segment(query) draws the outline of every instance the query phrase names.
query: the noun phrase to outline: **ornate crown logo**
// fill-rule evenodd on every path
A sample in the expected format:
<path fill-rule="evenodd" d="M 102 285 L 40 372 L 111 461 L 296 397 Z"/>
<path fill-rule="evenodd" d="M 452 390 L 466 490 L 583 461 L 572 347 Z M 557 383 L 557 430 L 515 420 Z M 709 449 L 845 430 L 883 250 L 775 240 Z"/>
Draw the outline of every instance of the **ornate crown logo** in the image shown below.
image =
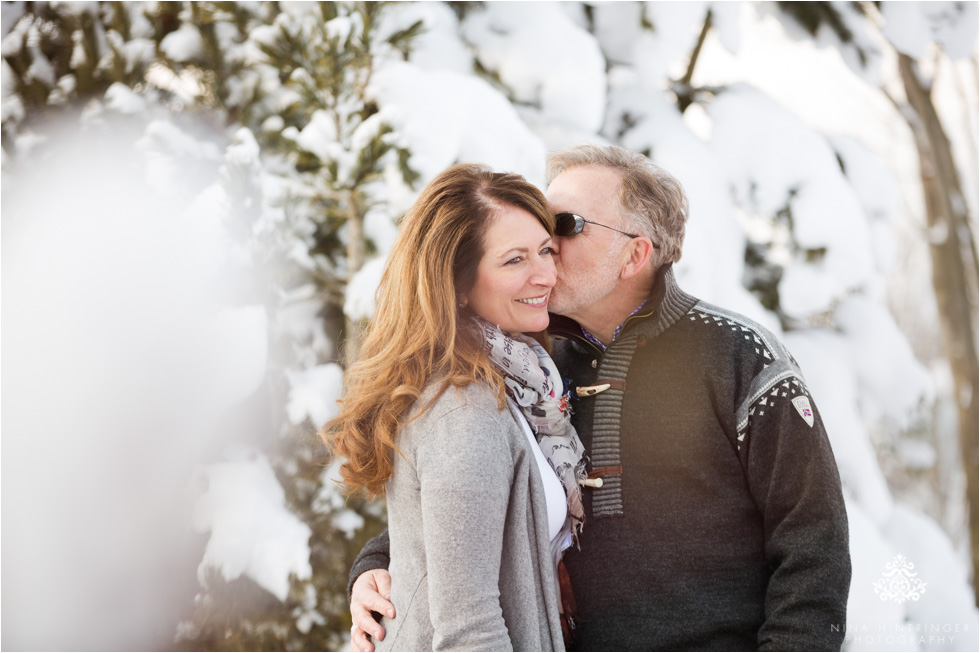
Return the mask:
<path fill-rule="evenodd" d="M 925 591 L 926 584 L 917 578 L 917 573 L 912 571 L 916 566 L 899 553 L 892 561 L 886 564 L 885 571 L 881 578 L 874 585 L 874 591 L 884 601 L 890 600 L 899 603 L 909 600 L 917 601 Z"/>

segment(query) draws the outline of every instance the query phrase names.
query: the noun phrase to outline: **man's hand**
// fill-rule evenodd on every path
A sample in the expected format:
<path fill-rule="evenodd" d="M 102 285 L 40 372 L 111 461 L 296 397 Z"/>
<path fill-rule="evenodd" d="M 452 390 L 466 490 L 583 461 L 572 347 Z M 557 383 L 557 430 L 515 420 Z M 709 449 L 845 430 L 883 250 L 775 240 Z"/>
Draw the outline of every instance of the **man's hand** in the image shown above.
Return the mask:
<path fill-rule="evenodd" d="M 372 611 L 380 613 L 390 618 L 395 618 L 395 609 L 390 600 L 391 578 L 387 570 L 375 569 L 363 573 L 357 578 L 352 587 L 350 608 L 353 624 L 351 632 L 351 645 L 352 651 L 363 653 L 374 652 L 374 646 L 367 636 L 369 635 L 377 641 L 383 641 L 386 630 L 373 618 Z"/>

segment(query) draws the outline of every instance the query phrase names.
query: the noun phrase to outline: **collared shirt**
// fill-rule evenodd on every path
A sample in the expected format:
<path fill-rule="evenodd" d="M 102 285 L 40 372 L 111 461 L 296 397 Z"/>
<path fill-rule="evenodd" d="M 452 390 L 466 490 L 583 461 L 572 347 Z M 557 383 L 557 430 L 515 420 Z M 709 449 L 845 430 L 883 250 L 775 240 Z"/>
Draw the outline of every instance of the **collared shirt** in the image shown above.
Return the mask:
<path fill-rule="evenodd" d="M 623 326 L 628 319 L 640 311 L 646 303 L 648 299 L 644 299 L 640 304 L 614 331 L 611 342 L 614 342 L 619 335 Z M 606 350 L 607 346 L 605 345 L 583 327 L 580 324 L 580 327 L 584 337 L 590 342 L 598 346 L 604 351 Z"/>

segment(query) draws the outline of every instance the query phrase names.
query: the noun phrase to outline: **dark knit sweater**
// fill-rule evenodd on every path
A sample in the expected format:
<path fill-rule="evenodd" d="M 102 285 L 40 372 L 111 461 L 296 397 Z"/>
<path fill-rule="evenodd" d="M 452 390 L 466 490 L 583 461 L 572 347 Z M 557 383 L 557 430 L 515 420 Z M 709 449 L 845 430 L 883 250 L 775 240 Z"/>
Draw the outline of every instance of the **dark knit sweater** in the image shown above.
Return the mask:
<path fill-rule="evenodd" d="M 850 574 L 847 523 L 838 472 L 819 412 L 814 405 L 795 361 L 770 333 L 743 317 L 704 303 L 679 291 L 669 267 L 662 270 L 646 307 L 626 322 L 617 340 L 604 352 L 587 341 L 576 323 L 554 316 L 550 330 L 557 337 L 552 355 L 573 388 L 612 382 L 609 390 L 573 402 L 575 424 L 591 459 L 590 471 L 605 469 L 603 488 L 585 490 L 586 526 L 578 549 L 564 556 L 578 605 L 580 650 L 840 650 Z M 352 570 L 351 580 L 366 569 L 386 567 L 387 538 L 370 542 Z"/>
<path fill-rule="evenodd" d="M 554 356 L 559 368 L 579 386 L 597 384 L 616 376 L 612 363 L 621 349 L 635 346 L 622 395 L 618 432 L 599 436 L 603 416 L 595 413 L 601 394 L 574 402 L 575 422 L 594 467 L 623 467 L 621 482 L 586 491 L 586 525 L 579 550 L 567 553 L 565 558 L 580 613 L 581 650 L 840 650 L 850 577 L 847 522 L 836 463 L 820 417 L 794 359 L 770 333 L 745 318 L 696 300 L 679 290 L 668 267 L 662 271 L 646 308 L 627 321 L 618 339 L 604 353 L 584 339 L 576 323 L 556 317 L 551 330 L 557 337 Z"/>

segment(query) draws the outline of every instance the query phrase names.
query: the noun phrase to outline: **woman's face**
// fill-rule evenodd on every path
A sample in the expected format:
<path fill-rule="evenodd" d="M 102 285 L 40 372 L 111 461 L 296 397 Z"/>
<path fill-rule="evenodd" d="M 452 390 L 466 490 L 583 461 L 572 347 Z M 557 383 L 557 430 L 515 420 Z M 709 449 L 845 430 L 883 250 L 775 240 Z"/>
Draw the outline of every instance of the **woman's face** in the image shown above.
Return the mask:
<path fill-rule="evenodd" d="M 524 209 L 512 206 L 506 206 L 496 212 L 496 217 L 484 235 L 484 254 L 478 266 L 475 284 L 462 298 L 475 313 L 490 323 L 498 325 L 506 333 L 543 331 L 549 324 L 547 307 L 551 290 L 556 282 L 556 266 L 553 258 L 552 239 L 536 217 Z"/>

